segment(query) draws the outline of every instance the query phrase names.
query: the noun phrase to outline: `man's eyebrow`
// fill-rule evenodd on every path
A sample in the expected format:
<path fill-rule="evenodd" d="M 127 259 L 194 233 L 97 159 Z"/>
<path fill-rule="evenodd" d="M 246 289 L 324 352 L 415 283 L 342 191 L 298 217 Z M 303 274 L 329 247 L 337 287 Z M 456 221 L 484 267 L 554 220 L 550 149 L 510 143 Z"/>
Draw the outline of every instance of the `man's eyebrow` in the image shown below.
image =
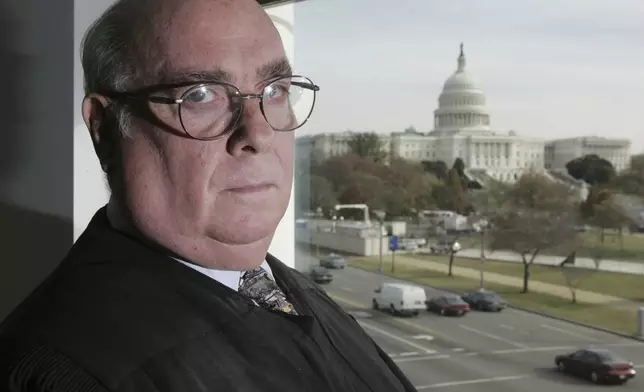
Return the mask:
<path fill-rule="evenodd" d="M 165 72 L 161 75 L 160 82 L 162 84 L 166 84 L 185 83 L 206 81 L 213 82 L 231 82 L 233 78 L 231 74 L 221 69 L 214 69 L 216 70 L 204 71 L 173 71 Z"/>
<path fill-rule="evenodd" d="M 197 71 L 176 71 L 164 70 L 160 72 L 159 84 L 175 84 L 206 81 L 230 83 L 235 79 L 231 73 L 221 69 L 213 69 L 215 70 Z M 258 68 L 256 72 L 258 80 L 267 80 L 282 76 L 288 76 L 292 75 L 292 68 L 289 62 L 285 57 L 281 59 L 269 62 Z"/>
<path fill-rule="evenodd" d="M 282 76 L 288 76 L 292 75 L 292 68 L 289 62 L 285 57 L 281 59 L 269 62 L 258 68 L 256 73 L 259 80 L 267 80 Z"/>

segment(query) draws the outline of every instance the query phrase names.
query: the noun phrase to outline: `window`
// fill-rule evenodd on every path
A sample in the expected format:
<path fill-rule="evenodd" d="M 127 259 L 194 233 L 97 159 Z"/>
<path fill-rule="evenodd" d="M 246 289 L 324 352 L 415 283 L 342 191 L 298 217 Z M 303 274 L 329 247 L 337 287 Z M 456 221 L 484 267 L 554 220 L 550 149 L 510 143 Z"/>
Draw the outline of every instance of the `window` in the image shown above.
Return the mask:
<path fill-rule="evenodd" d="M 644 56 L 638 51 L 644 31 L 639 8 L 632 2 L 599 1 L 577 13 L 563 13 L 545 2 L 512 2 L 496 0 L 458 3 L 416 0 L 377 2 L 366 0 L 308 0 L 295 4 L 296 20 L 294 24 L 296 69 L 309 75 L 321 88 L 314 113 L 298 135 L 370 130 L 385 135 L 413 126 L 419 134 L 406 134 L 390 144 L 393 154 L 406 160 L 398 166 L 387 160 L 376 165 L 369 160 L 328 166 L 295 181 L 296 216 L 321 204 L 332 210 L 335 204 L 366 204 L 370 210 L 385 209 L 389 230 L 398 231 L 400 237 L 417 236 L 432 245 L 449 232 L 453 217 L 445 218 L 442 227 L 417 217 L 419 212 L 429 210 L 452 211 L 460 207 L 443 169 L 450 170 L 458 157 L 463 160 L 468 178 L 460 184 L 480 183 L 482 189 L 464 191 L 467 201 L 485 206 L 485 195 L 491 195 L 496 178 L 506 184 L 500 186 L 504 208 L 488 207 L 491 218 L 513 213 L 529 216 L 535 203 L 512 201 L 509 196 L 524 193 L 503 191 L 532 170 L 550 181 L 569 161 L 595 149 L 608 157 L 613 153 L 616 169 L 630 150 L 599 148 L 614 142 L 590 139 L 592 132 L 606 138 L 633 138 L 632 151 L 644 151 L 644 137 L 638 136 L 637 124 L 641 124 L 641 92 L 644 85 L 632 78 L 644 69 Z M 446 270 L 421 269 L 407 259 L 433 260 L 426 246 L 420 245 L 417 255 L 395 253 L 396 277 L 418 283 L 439 281 L 457 292 L 472 292 L 479 288 L 480 237 L 469 232 L 460 239 L 463 248 L 453 267 L 470 268 L 468 277 L 454 275 L 453 282 L 443 278 Z M 521 259 L 513 243 L 491 224 L 484 231 L 484 254 L 491 270 L 483 269 L 484 286 L 493 287 L 490 273 L 510 273 L 511 268 L 495 264 L 494 256 Z M 538 224 L 513 227 L 515 243 L 530 237 L 531 230 L 558 246 L 541 249 L 538 254 L 563 260 L 565 247 L 596 240 L 593 236 L 551 238 L 556 231 L 542 229 L 562 217 L 555 216 Z M 344 252 L 361 254 L 352 264 L 377 272 L 382 259 L 383 271 L 390 271 L 393 256 L 386 245 L 381 259 L 377 240 L 362 238 Z M 525 297 L 557 314 L 573 306 L 570 297 L 528 293 Z M 530 346 L 516 321 L 515 329 L 478 325 L 470 326 L 486 333 Z M 530 326 L 552 346 L 576 346 L 572 338 L 542 327 L 554 323 L 543 321 Z M 345 223 L 347 231 L 333 238 L 319 238 L 318 246 L 344 246 L 360 234 Z M 570 317 L 606 323 L 580 306 Z M 625 314 L 614 305 L 605 305 L 606 318 L 615 313 L 631 321 L 635 311 Z M 300 204 L 298 186 L 319 193 Z M 347 270 L 336 272 L 346 288 L 357 290 L 345 276 L 353 276 Z M 456 72 L 462 39 L 466 72 Z M 628 251 L 620 252 L 618 239 L 606 251 L 628 258 Z M 489 252 L 487 240 L 503 243 L 504 251 Z M 368 294 L 346 291 L 337 295 L 368 300 Z M 593 250 L 585 247 L 576 257 L 584 260 Z M 542 277 L 535 272 L 529 276 L 528 287 Z M 458 341 L 457 333 L 446 327 L 442 332 Z M 562 0 L 567 8 L 580 10 L 572 0 Z M 560 293 L 568 293 L 564 278 L 553 283 L 564 287 Z M 449 258 L 442 254 L 436 258 L 443 268 Z M 562 330 L 578 331 L 577 327 L 556 324 Z M 583 64 L 584 72 L 567 72 Z M 577 198 L 566 194 L 561 203 Z M 441 160 L 446 168 L 431 167 Z M 522 281 L 521 269 L 512 276 Z M 508 311 L 503 319 L 514 322 Z M 457 323 L 469 326 L 467 317 Z M 393 227 L 403 221 L 405 229 Z M 473 292 L 471 299 L 482 296 Z"/>

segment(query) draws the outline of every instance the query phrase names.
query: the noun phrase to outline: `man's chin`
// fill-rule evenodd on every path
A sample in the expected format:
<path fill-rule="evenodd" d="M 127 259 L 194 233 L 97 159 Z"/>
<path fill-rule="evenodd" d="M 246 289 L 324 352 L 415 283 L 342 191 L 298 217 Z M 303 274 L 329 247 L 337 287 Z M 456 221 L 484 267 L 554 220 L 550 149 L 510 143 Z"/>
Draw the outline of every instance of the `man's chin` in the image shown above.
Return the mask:
<path fill-rule="evenodd" d="M 218 242 L 229 245 L 238 246 L 249 245 L 257 243 L 267 239 L 270 240 L 274 234 L 280 219 L 267 221 L 263 220 L 252 220 L 231 222 L 225 226 L 217 225 L 217 227 L 211 227 L 207 232 L 208 237 L 215 239 Z"/>

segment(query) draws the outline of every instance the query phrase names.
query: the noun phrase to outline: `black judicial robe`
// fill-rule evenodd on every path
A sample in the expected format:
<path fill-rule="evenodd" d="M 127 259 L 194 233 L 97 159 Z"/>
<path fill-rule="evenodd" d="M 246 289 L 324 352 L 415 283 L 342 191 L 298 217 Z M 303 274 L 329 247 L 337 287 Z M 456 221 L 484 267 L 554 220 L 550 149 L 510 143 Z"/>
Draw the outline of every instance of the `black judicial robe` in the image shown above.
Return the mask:
<path fill-rule="evenodd" d="M 226 391 L 245 392 L 362 391 L 382 392 L 416 391 L 412 385 L 391 360 L 370 338 L 353 318 L 345 312 L 309 279 L 269 255 L 267 260 L 278 283 L 299 312 L 296 316 L 261 309 L 233 290 L 147 246 L 111 228 L 104 208 L 99 211 L 58 268 L 0 326 L 0 392 L 75 392 L 93 391 L 146 392 L 207 392 Z"/>

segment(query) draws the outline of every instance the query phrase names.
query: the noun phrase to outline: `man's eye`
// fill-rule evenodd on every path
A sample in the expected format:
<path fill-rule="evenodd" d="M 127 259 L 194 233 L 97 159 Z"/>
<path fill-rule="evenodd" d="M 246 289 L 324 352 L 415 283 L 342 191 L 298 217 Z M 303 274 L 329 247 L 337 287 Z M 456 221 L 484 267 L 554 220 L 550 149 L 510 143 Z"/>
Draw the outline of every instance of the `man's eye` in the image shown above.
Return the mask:
<path fill-rule="evenodd" d="M 288 95 L 289 91 L 289 90 L 288 86 L 286 86 L 279 84 L 273 84 L 269 86 L 268 86 L 264 92 L 264 97 L 269 99 L 273 99 L 281 97 L 285 95 Z"/>
<path fill-rule="evenodd" d="M 189 101 L 193 103 L 207 103 L 217 99 L 217 93 L 210 88 L 205 86 L 197 89 L 189 93 L 184 99 L 185 101 Z"/>

